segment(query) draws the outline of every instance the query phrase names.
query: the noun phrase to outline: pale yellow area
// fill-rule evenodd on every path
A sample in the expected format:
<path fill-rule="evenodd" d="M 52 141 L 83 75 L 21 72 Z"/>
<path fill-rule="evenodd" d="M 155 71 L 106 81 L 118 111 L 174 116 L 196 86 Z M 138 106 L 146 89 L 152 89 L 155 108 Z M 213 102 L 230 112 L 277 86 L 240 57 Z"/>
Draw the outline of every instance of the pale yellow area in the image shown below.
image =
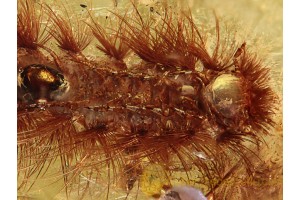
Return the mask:
<path fill-rule="evenodd" d="M 163 168 L 163 167 L 158 164 L 150 164 L 144 168 L 143 172 L 140 178 L 140 184 L 142 192 L 144 192 L 146 195 L 151 196 L 156 194 L 160 194 L 163 187 L 163 186 L 167 186 L 170 185 L 166 172 Z"/>

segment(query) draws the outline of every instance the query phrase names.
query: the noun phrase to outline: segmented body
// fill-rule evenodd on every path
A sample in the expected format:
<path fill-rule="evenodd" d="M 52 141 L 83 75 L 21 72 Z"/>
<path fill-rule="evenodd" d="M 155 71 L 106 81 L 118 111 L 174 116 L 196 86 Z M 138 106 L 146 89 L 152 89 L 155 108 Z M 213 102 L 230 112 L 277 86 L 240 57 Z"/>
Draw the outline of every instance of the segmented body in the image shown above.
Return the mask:
<path fill-rule="evenodd" d="M 276 108 L 276 95 L 268 84 L 268 69 L 262 65 L 258 59 L 245 49 L 245 43 L 240 47 L 231 48 L 231 52 L 219 52 L 222 47 L 219 43 L 219 25 L 217 20 L 217 44 L 212 56 L 208 54 L 201 37 L 196 45 L 184 40 L 179 40 L 178 54 L 175 51 L 160 58 L 155 56 L 155 50 L 146 53 L 142 50 L 151 51 L 152 46 L 133 44 L 139 36 L 145 37 L 132 28 L 129 22 L 117 15 L 130 27 L 124 39 L 131 50 L 137 54 L 143 61 L 138 64 L 130 66 L 121 60 L 108 59 L 99 61 L 89 59 L 80 52 L 65 51 L 52 61 L 47 58 L 38 50 L 18 49 L 18 68 L 21 74 L 30 64 L 46 65 L 59 71 L 68 82 L 69 90 L 44 102 L 39 101 L 40 97 L 36 94 L 29 102 L 23 95 L 33 92 L 26 90 L 20 85 L 18 99 L 18 143 L 19 159 L 18 168 L 25 178 L 19 183 L 19 188 L 31 189 L 36 177 L 42 176 L 44 170 L 59 159 L 65 186 L 69 193 L 74 184 L 78 186 L 80 196 L 84 196 L 92 181 L 107 188 L 107 199 L 113 183 L 130 192 L 134 187 L 140 187 L 147 195 L 156 197 L 160 195 L 160 191 L 152 191 L 145 188 L 148 183 L 145 173 L 150 168 L 158 169 L 159 174 L 165 174 L 164 182 L 157 184 L 163 188 L 171 188 L 173 174 L 182 171 L 188 184 L 193 179 L 210 195 L 238 163 L 242 163 L 247 170 L 252 171 L 251 160 L 257 155 L 253 151 L 251 145 L 257 145 L 261 140 L 262 134 L 267 134 L 274 124 L 273 115 Z M 170 30 L 181 35 L 181 29 L 170 26 Z M 191 18 L 187 17 L 190 28 L 195 28 Z M 184 32 L 189 39 L 194 39 L 195 35 Z M 173 35 L 164 37 L 166 44 Z M 180 47 L 189 52 L 181 55 Z M 202 69 L 196 69 L 195 64 L 200 64 Z M 163 24 L 167 23 L 169 18 L 164 18 Z M 182 64 L 186 59 L 188 64 Z M 157 35 L 164 33 L 156 32 Z"/>

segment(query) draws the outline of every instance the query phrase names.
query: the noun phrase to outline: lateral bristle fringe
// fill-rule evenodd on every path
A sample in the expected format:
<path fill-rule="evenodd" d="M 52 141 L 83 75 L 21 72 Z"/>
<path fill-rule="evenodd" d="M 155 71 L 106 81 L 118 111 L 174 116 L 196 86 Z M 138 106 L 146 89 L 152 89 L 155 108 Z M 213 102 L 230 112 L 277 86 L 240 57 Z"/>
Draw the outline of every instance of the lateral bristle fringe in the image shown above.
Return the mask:
<path fill-rule="evenodd" d="M 25 1 L 18 0 L 18 4 L 17 27 L 17 43 L 18 47 L 21 47 L 29 49 L 35 50 L 38 48 L 38 44 L 40 45 L 44 45 L 51 37 L 51 35 L 47 32 L 45 27 L 47 27 L 49 22 L 49 19 L 45 18 L 45 15 L 42 8 L 35 5 L 33 1 L 29 0 L 23 0 Z M 36 11 L 40 9 L 40 12 Z"/>
<path fill-rule="evenodd" d="M 92 37 L 87 25 L 75 16 L 76 20 L 72 21 L 64 16 L 61 15 L 56 13 L 47 5 L 46 4 L 47 11 L 49 16 L 54 24 L 49 28 L 49 32 L 57 42 L 59 47 L 64 50 L 74 53 L 78 53 L 83 51 L 90 43 L 92 39 Z M 66 13 L 68 14 L 67 10 Z"/>
<path fill-rule="evenodd" d="M 98 49 L 108 56 L 114 58 L 119 61 L 123 61 L 123 60 L 128 54 L 130 50 L 129 46 L 126 45 L 121 37 L 126 35 L 125 28 L 125 24 L 122 20 L 118 19 L 112 19 L 107 17 L 105 21 L 106 26 L 104 27 L 103 27 L 97 22 L 92 18 L 92 22 L 94 23 L 89 25 L 94 35 L 100 44 L 96 46 Z M 112 20 L 117 20 L 118 22 L 113 23 Z M 113 28 L 115 27 L 119 27 L 117 29 Z M 124 19 L 126 16 L 125 14 Z"/>

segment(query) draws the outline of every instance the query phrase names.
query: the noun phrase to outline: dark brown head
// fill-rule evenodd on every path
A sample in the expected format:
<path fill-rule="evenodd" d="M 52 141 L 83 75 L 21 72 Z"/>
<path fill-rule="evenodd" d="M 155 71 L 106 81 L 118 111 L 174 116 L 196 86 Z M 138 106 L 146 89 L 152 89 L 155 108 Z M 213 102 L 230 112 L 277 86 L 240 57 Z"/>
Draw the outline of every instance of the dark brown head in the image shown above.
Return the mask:
<path fill-rule="evenodd" d="M 39 99 L 52 100 L 56 99 L 68 90 L 69 86 L 63 75 L 57 70 L 41 64 L 33 64 L 26 67 L 19 72 L 18 77 L 19 94 L 24 94 L 20 98 L 26 101 L 39 100 Z"/>

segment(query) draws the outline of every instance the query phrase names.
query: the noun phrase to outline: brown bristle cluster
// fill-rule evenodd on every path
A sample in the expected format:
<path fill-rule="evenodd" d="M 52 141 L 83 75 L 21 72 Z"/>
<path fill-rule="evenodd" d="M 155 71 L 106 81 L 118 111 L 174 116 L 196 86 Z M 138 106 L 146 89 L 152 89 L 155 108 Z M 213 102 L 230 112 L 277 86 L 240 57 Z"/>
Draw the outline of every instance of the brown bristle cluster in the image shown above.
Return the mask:
<path fill-rule="evenodd" d="M 71 20 L 67 18 L 63 15 L 63 16 L 56 13 L 48 6 L 47 7 L 47 11 L 50 18 L 54 24 L 50 28 L 50 29 L 49 33 L 54 37 L 57 42 L 59 47 L 64 50 L 69 51 L 73 53 L 78 53 L 84 50 L 90 43 L 92 39 L 90 32 L 90 31 L 85 23 L 81 21 L 77 18 L 71 22 Z"/>
<path fill-rule="evenodd" d="M 192 26 L 188 21 L 190 16 L 179 16 L 185 14 L 183 13 L 175 14 L 165 8 L 163 16 L 159 19 L 155 19 L 151 18 L 146 20 L 139 15 L 132 19 L 125 19 L 125 22 L 128 27 L 126 31 L 128 34 L 122 37 L 128 45 L 140 58 L 149 63 L 158 64 L 168 67 L 177 67 L 183 69 L 195 69 L 195 64 L 199 58 L 195 55 L 193 55 L 189 49 L 191 44 L 197 41 L 195 31 Z"/>
<path fill-rule="evenodd" d="M 270 86 L 269 70 L 255 53 L 251 52 L 244 41 L 238 44 L 230 33 L 222 38 L 220 22 L 215 13 L 214 35 L 208 34 L 196 24 L 190 11 L 175 12 L 170 6 L 163 7 L 157 15 L 144 16 L 139 10 L 138 5 L 134 4 L 123 15 L 116 11 L 111 11 L 110 19 L 102 19 L 107 22 L 104 26 L 91 10 L 87 11 L 87 20 L 81 21 L 77 17 L 74 23 L 68 17 L 55 12 L 49 5 L 41 4 L 41 10 L 45 10 L 48 27 L 41 31 L 41 17 L 37 15 L 30 0 L 20 0 L 18 13 L 18 47 L 35 50 L 46 57 L 40 50 L 46 50 L 50 55 L 49 59 L 23 54 L 18 56 L 20 78 L 18 92 L 18 188 L 20 195 L 26 196 L 39 187 L 40 180 L 52 180 L 48 184 L 57 184 L 62 181 L 62 187 L 57 191 L 64 191 L 67 199 L 83 199 L 92 194 L 92 198 L 105 199 L 114 199 L 124 195 L 124 199 L 143 199 L 152 197 L 159 198 L 162 190 L 166 190 L 177 184 L 191 184 L 200 189 L 208 198 L 223 199 L 244 199 L 243 191 L 237 192 L 223 185 L 228 181 L 249 181 L 255 172 L 259 161 L 259 149 L 264 143 L 264 135 L 269 135 L 275 125 L 274 116 L 278 107 L 278 98 Z M 22 81 L 37 76 L 36 80 L 48 80 L 52 75 L 61 81 L 56 83 L 57 88 L 45 90 L 44 85 L 35 85 L 33 90 Z M 92 35 L 97 39 L 96 48 L 109 58 L 100 57 L 94 58 L 86 56 L 83 50 L 91 45 Z M 26 74 L 31 63 L 36 65 L 36 71 L 40 73 L 39 68 L 48 69 L 47 74 Z M 50 35 L 60 49 L 54 53 L 47 45 Z M 135 54 L 139 62 L 126 62 L 131 55 Z M 25 33 L 28 28 L 32 39 L 28 39 Z M 210 48 L 209 38 L 214 41 Z M 39 39 L 41 35 L 47 35 L 43 39 Z M 244 176 L 237 176 L 241 171 Z"/>
<path fill-rule="evenodd" d="M 19 0 L 18 5 L 17 28 L 17 44 L 19 48 L 22 47 L 24 48 L 36 50 L 38 48 L 38 44 L 41 45 L 45 44 L 50 38 L 50 34 L 46 31 L 45 27 L 47 26 L 48 22 L 47 18 L 44 18 L 44 16 L 43 9 L 39 9 L 40 13 L 36 12 L 38 7 L 31 1 L 20 1 Z"/>
<path fill-rule="evenodd" d="M 121 37 L 122 36 L 126 35 L 126 34 L 124 26 L 124 18 L 120 19 L 113 19 L 118 21 L 118 23 L 112 22 L 112 19 L 106 19 L 106 27 L 103 27 L 97 22 L 92 18 L 92 22 L 93 22 L 90 26 L 92 30 L 93 34 L 100 44 L 96 46 L 98 47 L 97 48 L 108 56 L 114 58 L 119 61 L 123 61 L 123 60 L 129 52 L 130 50 L 129 46 L 126 45 Z M 117 26 L 117 28 L 116 29 L 112 26 Z"/>

